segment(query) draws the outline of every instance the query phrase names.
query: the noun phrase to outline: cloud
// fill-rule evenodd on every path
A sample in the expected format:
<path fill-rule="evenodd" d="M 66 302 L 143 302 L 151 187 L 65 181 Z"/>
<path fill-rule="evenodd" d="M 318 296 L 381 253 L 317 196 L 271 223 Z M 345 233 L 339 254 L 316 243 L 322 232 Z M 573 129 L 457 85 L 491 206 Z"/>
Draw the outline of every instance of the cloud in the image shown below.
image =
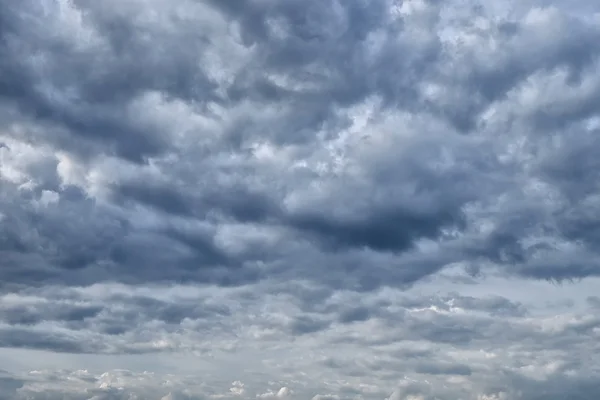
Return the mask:
<path fill-rule="evenodd" d="M 257 398 L 497 399 L 584 398 L 596 390 L 598 305 L 594 284 L 600 275 L 598 166 L 600 81 L 598 77 L 600 20 L 591 2 L 538 1 L 489 4 L 475 1 L 395 0 L 299 1 L 92 0 L 20 1 L 0 6 L 0 363 L 12 367 L 0 376 L 0 384 L 9 398 Z M 40 354 L 87 371 L 29 373 L 41 362 L 12 354 Z M 149 365 L 157 369 L 151 379 L 139 370 Z M 198 358 L 216 367 L 198 371 Z M 103 385 L 109 376 L 124 384 Z M 167 359 L 187 357 L 183 366 Z M 145 360 L 125 369 L 128 360 Z"/>
<path fill-rule="evenodd" d="M 542 303 L 537 300 L 515 303 L 500 295 L 466 296 L 454 292 L 425 294 L 418 290 L 381 289 L 367 293 L 331 291 L 316 305 L 310 298 L 319 289 L 302 284 L 283 292 L 281 287 L 261 284 L 240 288 L 204 288 L 193 285 L 148 287 L 105 284 L 67 289 L 55 287 L 3 295 L 1 302 L 3 333 L 0 347 L 19 348 L 32 359 L 46 356 L 51 367 L 43 373 L 9 374 L 5 382 L 24 398 L 47 398 L 53 392 L 57 398 L 89 398 L 93 396 L 137 396 L 141 398 L 246 398 L 263 397 L 309 398 L 328 394 L 341 397 L 387 398 L 395 389 L 398 396 L 477 399 L 482 396 L 500 396 L 499 387 L 511 397 L 523 392 L 523 399 L 534 399 L 538 391 L 551 391 L 555 381 L 563 382 L 560 392 L 564 396 L 586 392 L 597 366 L 597 336 L 600 319 L 584 292 L 577 298 L 583 308 L 557 309 L 556 305 Z M 350 304 L 359 303 L 368 313 L 349 322 L 343 318 Z M 79 365 L 92 369 L 88 372 L 58 371 L 62 364 L 70 368 Z M 10 319 L 18 310 L 25 310 L 37 318 Z M 125 362 L 133 369 L 128 372 L 108 368 Z M 237 379 L 233 384 L 223 384 L 223 379 Z M 54 355 L 64 351 L 64 361 Z M 397 390 L 398 377 L 405 379 Z M 53 351 L 42 356 L 37 351 Z M 70 374 L 83 375 L 73 379 Z"/>
<path fill-rule="evenodd" d="M 200 281 L 232 286 L 265 278 L 260 263 L 275 275 L 283 264 L 296 276 L 315 277 L 297 254 L 331 265 L 340 281 L 344 253 L 359 252 L 368 264 L 377 265 L 379 257 L 410 271 L 396 272 L 379 267 L 365 287 L 411 284 L 453 262 L 493 266 L 527 277 L 562 280 L 597 275 L 593 220 L 595 126 L 593 121 L 596 55 L 592 50 L 600 31 L 594 19 L 568 14 L 555 7 L 533 8 L 513 16 L 480 6 L 469 11 L 435 2 L 412 1 L 394 5 L 383 0 L 367 5 L 359 1 L 270 4 L 250 1 L 236 8 L 216 2 L 179 1 L 171 9 L 159 0 L 150 2 L 141 15 L 134 10 L 143 3 L 101 5 L 85 1 L 47 5 L 28 0 L 2 9 L 8 39 L 2 43 L 3 90 L 5 179 L 3 205 L 13 220 L 2 229 L 7 254 L 13 263 L 32 265 L 28 278 L 39 282 L 71 280 L 88 284 L 99 281 Z M 245 230 L 236 251 L 215 240 L 234 229 Z M 20 225 L 36 228 L 34 238 L 15 230 Z M 66 210 L 84 207 L 76 221 Z M 145 274 L 132 273 L 136 265 L 145 265 Z M 36 155 L 22 160 L 23 148 Z M 154 19 L 150 10 L 166 10 Z M 168 272 L 160 267 L 164 262 L 173 266 Z M 62 235 L 48 235 L 60 228 Z"/>
<path fill-rule="evenodd" d="M 274 392 L 270 391 L 262 394 L 258 394 L 256 398 L 266 399 L 270 399 L 289 398 L 292 393 L 292 392 L 288 387 L 283 387 L 276 392 Z"/>

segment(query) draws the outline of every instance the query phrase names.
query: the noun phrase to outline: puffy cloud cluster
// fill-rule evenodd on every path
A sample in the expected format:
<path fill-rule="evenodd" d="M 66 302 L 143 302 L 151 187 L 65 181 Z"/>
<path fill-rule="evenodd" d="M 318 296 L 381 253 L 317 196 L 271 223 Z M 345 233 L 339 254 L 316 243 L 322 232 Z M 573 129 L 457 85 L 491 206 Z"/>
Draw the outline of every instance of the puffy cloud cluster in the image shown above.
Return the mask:
<path fill-rule="evenodd" d="M 560 280 L 598 275 L 595 151 L 598 147 L 597 42 L 600 37 L 600 25 L 595 17 L 571 15 L 552 7 L 505 15 L 476 4 L 419 0 L 399 2 L 248 1 L 234 4 L 229 2 L 161 1 L 110 2 L 30 0 L 3 6 L 2 79 L 2 239 L 4 284 L 85 283 L 112 280 L 134 283 L 171 280 L 236 285 L 271 277 L 322 280 L 321 267 L 326 264 L 331 285 L 369 289 L 410 284 L 453 263 L 463 263 L 471 270 L 494 266 L 511 275 Z"/>
<path fill-rule="evenodd" d="M 0 354 L 47 352 L 55 358 L 76 354 L 91 362 L 103 356 L 115 360 L 89 375 L 43 373 L 34 377 L 13 371 L 0 374 L 0 385 L 16 397 L 67 396 L 71 381 L 73 398 L 177 398 L 181 396 L 263 396 L 267 398 L 514 399 L 590 398 L 597 389 L 598 296 L 589 286 L 600 274 L 600 198 L 597 154 L 600 150 L 600 14 L 592 1 L 507 1 L 493 5 L 473 0 L 243 0 L 20 0 L 0 5 L 0 342 Z M 132 392 L 111 392 L 97 386 L 100 373 L 118 368 L 119 357 L 166 358 L 180 354 L 208 357 L 226 373 L 236 368 L 240 376 L 207 377 L 169 391 L 137 380 L 139 365 L 125 379 Z M 508 288 L 513 285 L 535 293 L 524 298 Z M 546 282 L 581 281 L 573 286 L 549 287 Z M 263 371 L 260 376 L 247 375 L 250 368 Z M 26 370 L 39 370 L 34 360 Z"/>

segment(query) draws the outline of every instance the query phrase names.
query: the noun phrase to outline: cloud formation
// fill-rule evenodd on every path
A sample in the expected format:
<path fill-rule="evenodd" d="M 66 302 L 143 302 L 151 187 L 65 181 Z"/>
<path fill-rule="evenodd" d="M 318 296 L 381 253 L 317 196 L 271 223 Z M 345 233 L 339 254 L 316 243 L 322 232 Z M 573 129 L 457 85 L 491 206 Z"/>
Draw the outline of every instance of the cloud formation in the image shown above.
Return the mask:
<path fill-rule="evenodd" d="M 26 1 L 3 7 L 2 77 L 3 143 L 3 244 L 10 282 L 120 282 L 191 281 L 229 286 L 280 275 L 316 279 L 315 265 L 326 263 L 340 286 L 409 285 L 453 263 L 469 264 L 469 268 L 496 267 L 507 273 L 539 279 L 571 279 L 599 275 L 594 222 L 597 79 L 597 41 L 600 35 L 597 19 L 570 16 L 556 8 L 533 8 L 522 14 L 502 16 L 485 8 L 420 0 L 400 2 L 246 2 L 239 4 L 179 1 L 169 8 L 164 1 L 120 3 Z M 348 255 L 369 266 L 369 278 L 347 273 Z"/>
<path fill-rule="evenodd" d="M 411 395 L 443 399 L 536 399 L 540 392 L 557 399 L 572 396 L 594 396 L 598 365 L 600 317 L 593 297 L 587 296 L 599 283 L 570 290 L 555 285 L 549 293 L 555 304 L 545 303 L 528 293 L 537 287 L 531 283 L 520 284 L 521 300 L 511 300 L 501 295 L 477 294 L 477 290 L 511 293 L 515 283 L 502 280 L 472 285 L 442 279 L 429 285 L 428 294 L 415 287 L 409 290 L 381 289 L 367 293 L 333 290 L 327 286 L 315 287 L 308 283 L 283 286 L 274 283 L 235 288 L 184 286 L 139 287 L 116 284 L 73 288 L 56 287 L 6 294 L 0 299 L 0 345 L 11 350 L 0 354 L 0 360 L 14 370 L 1 380 L 2 388 L 11 389 L 14 398 L 90 398 L 95 395 L 110 398 L 179 398 L 310 398 L 329 395 L 341 398 L 407 398 Z M 465 295 L 454 291 L 441 294 L 436 286 L 461 288 Z M 578 302 L 560 301 L 561 296 Z"/>
<path fill-rule="evenodd" d="M 56 360 L 75 355 L 91 362 L 107 356 L 112 362 L 80 371 L 0 372 L 0 385 L 10 398 L 235 398 L 261 398 L 516 399 L 589 398 L 597 389 L 598 296 L 588 285 L 600 276 L 599 170 L 600 14 L 590 2 L 535 1 L 492 4 L 470 0 L 331 0 L 167 0 L 21 0 L 0 6 L 0 354 L 47 352 Z M 228 371 L 237 353 L 239 376 L 212 376 L 190 383 L 190 360 L 179 376 L 163 370 L 150 379 L 135 366 L 123 373 L 119 357 L 159 360 L 180 354 L 208 357 Z M 123 380 L 123 386 L 101 386 L 104 372 Z M 540 295 L 522 296 L 508 289 L 512 284 Z M 40 370 L 33 362 L 25 371 Z"/>

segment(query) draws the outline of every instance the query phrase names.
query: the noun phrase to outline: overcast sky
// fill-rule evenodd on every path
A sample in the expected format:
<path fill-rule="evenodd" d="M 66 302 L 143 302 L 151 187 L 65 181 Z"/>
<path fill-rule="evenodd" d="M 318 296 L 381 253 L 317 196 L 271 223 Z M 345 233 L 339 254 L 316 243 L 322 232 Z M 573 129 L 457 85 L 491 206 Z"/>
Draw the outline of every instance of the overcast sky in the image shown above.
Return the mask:
<path fill-rule="evenodd" d="M 596 0 L 0 0 L 0 399 L 95 400 L 269 400 L 597 400 L 600 387 L 600 8 Z"/>

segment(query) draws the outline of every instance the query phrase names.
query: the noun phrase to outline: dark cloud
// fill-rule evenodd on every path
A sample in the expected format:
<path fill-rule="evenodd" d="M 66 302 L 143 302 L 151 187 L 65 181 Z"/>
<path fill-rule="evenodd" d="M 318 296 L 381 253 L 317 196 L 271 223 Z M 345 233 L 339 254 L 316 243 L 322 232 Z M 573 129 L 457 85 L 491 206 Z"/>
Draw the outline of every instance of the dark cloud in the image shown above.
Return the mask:
<path fill-rule="evenodd" d="M 13 307 L 3 307 L 0 311 L 1 319 L 9 324 L 22 325 L 30 325 L 38 323 L 45 320 L 73 322 L 80 321 L 97 316 L 101 311 L 103 307 L 90 305 L 86 306 L 74 305 L 67 304 L 59 309 L 55 308 L 54 304 L 43 304 L 37 307 L 33 306 L 18 305 Z"/>
<path fill-rule="evenodd" d="M 134 162 L 144 162 L 147 157 L 159 155 L 169 149 L 169 141 L 160 128 L 147 123 L 140 123 L 132 113 L 131 106 L 137 97 L 154 90 L 179 97 L 193 88 L 200 93 L 211 94 L 211 83 L 196 69 L 192 69 L 190 54 L 177 44 L 180 39 L 175 35 L 162 36 L 134 24 L 115 13 L 106 14 L 102 7 L 91 7 L 93 3 L 78 2 L 61 10 L 55 5 L 48 9 L 33 0 L 2 8 L 2 19 L 7 21 L 0 52 L 3 56 L 1 94 L 6 103 L 15 105 L 23 114 L 53 130 L 53 134 L 40 139 L 52 140 L 60 147 L 93 156 L 93 151 L 113 153 Z M 78 41 L 68 29 L 81 29 L 80 33 L 87 36 Z M 62 23 L 66 25 L 52 34 L 53 25 Z M 167 58 L 160 55 L 161 47 L 169 52 Z M 153 35 L 153 40 L 143 40 L 146 34 Z M 187 42 L 202 45 L 202 41 L 195 40 Z M 78 17 L 82 18 L 80 26 L 76 26 Z"/>
<path fill-rule="evenodd" d="M 133 6 L 109 6 L 87 1 L 44 7 L 32 0 L 2 7 L 2 106 L 10 140 L 30 144 L 48 164 L 61 151 L 54 176 L 30 168 L 33 161 L 16 162 L 21 151 L 10 143 L 1 148 L 11 166 L 31 182 L 28 192 L 7 185 L 3 206 L 9 211 L 0 236 L 9 266 L 4 281 L 180 281 L 200 281 L 234 286 L 265 277 L 255 266 L 258 261 L 272 268 L 274 277 L 283 262 L 291 275 L 313 279 L 320 276 L 295 257 L 302 242 L 302 253 L 313 260 L 332 259 L 333 278 L 342 286 L 372 290 L 382 285 L 409 285 L 451 263 L 494 264 L 511 273 L 542 279 L 574 279 L 599 274 L 593 219 L 595 128 L 585 127 L 595 105 L 593 69 L 598 55 L 592 50 L 600 31 L 595 24 L 552 8 L 531 10 L 527 15 L 493 20 L 484 7 L 468 11 L 488 24 L 480 29 L 456 10 L 437 2 L 407 3 L 395 9 L 385 2 L 362 2 L 193 2 L 182 0 L 153 20 L 151 10 L 166 7 L 159 1 L 138 14 Z M 377 265 L 376 257 L 397 257 L 394 263 L 421 267 L 393 269 L 360 266 L 349 275 L 338 268 L 345 252 L 370 251 L 363 262 Z M 272 231 L 267 243 L 255 233 L 223 242 L 223 232 L 234 223 Z M 36 201 L 43 187 L 58 196 L 57 204 L 34 211 L 25 203 Z M 520 191 L 519 186 L 542 184 L 553 200 L 538 208 L 540 193 Z M 459 24 L 455 35 L 473 34 L 472 41 L 452 42 L 441 32 L 452 23 Z M 418 245 L 428 241 L 439 242 L 437 253 L 425 252 Z M 181 226 L 181 218 L 203 226 L 200 233 Z M 556 246 L 557 240 L 580 248 L 577 255 Z M 490 39 L 495 41 L 497 50 L 479 50 Z M 510 153 L 522 131 L 525 145 Z M 156 223 L 141 227 L 150 214 Z M 146 217 L 132 213 L 144 206 Z M 231 251 L 235 240 L 244 250 Z M 541 135 L 550 131 L 554 142 Z M 29 264 L 27 273 L 16 266 Z M 82 197 L 71 197 L 75 187 Z"/>
<path fill-rule="evenodd" d="M 365 307 L 358 307 L 350 309 L 344 311 L 340 314 L 339 321 L 345 323 L 349 323 L 357 321 L 364 321 L 370 318 L 372 312 L 369 308 Z"/>
<path fill-rule="evenodd" d="M 96 352 L 102 348 L 92 343 L 81 343 L 65 334 L 41 331 L 39 330 L 35 331 L 23 328 L 13 327 L 0 329 L 0 347 L 22 348 L 41 349 L 50 349 L 57 352 L 79 353 Z"/>
<path fill-rule="evenodd" d="M 366 247 L 381 251 L 401 251 L 409 249 L 416 237 L 433 238 L 437 237 L 444 226 L 451 226 L 460 217 L 450 215 L 438 214 L 422 216 L 407 210 L 382 210 L 380 215 L 369 215 L 361 216 L 355 221 L 351 219 L 336 221 L 325 216 L 313 215 L 302 215 L 294 218 L 293 224 L 303 230 L 316 233 L 319 240 L 330 241 L 334 247 Z"/>
<path fill-rule="evenodd" d="M 326 328 L 330 324 L 326 321 L 320 320 L 306 316 L 302 316 L 295 319 L 290 325 L 290 329 L 291 333 L 295 335 L 299 335 L 313 333 L 320 331 Z"/>

